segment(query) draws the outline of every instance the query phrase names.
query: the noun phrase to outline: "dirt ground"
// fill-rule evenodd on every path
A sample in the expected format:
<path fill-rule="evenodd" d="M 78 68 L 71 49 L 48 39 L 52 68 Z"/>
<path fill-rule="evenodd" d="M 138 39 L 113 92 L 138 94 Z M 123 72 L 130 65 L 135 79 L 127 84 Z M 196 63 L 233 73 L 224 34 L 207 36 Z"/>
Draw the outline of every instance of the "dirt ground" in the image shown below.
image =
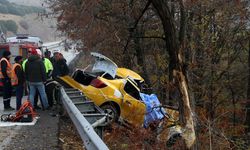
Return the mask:
<path fill-rule="evenodd" d="M 120 125 L 116 124 L 114 124 L 111 126 L 106 127 L 104 131 L 104 135 L 103 139 L 107 146 L 112 150 L 118 150 L 139 149 L 149 150 L 151 149 L 158 150 L 163 150 L 166 148 L 164 143 L 158 143 L 154 134 L 150 131 L 143 128 L 137 128 L 129 129 Z M 69 117 L 65 116 L 64 116 L 60 118 L 59 123 L 59 147 L 64 150 L 79 150 L 84 149 L 84 147 L 81 139 L 77 131 Z"/>
<path fill-rule="evenodd" d="M 82 140 L 81 140 L 80 136 L 79 136 L 77 131 L 69 117 L 65 116 L 61 116 L 59 122 L 59 147 L 64 150 L 80 150 L 84 149 L 83 146 Z"/>

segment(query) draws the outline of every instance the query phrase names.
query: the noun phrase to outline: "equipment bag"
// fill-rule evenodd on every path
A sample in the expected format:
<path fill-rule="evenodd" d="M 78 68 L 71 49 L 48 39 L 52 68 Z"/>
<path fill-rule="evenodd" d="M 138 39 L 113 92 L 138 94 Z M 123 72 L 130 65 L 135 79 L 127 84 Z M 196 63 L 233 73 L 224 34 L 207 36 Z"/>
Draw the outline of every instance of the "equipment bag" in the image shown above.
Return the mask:
<path fill-rule="evenodd" d="M 26 100 L 21 106 L 19 110 L 17 111 L 15 115 L 9 114 L 5 114 L 1 116 L 1 121 L 20 122 L 32 122 L 35 116 L 36 116 L 36 112 L 34 111 L 31 103 L 29 102 L 31 101 Z"/>

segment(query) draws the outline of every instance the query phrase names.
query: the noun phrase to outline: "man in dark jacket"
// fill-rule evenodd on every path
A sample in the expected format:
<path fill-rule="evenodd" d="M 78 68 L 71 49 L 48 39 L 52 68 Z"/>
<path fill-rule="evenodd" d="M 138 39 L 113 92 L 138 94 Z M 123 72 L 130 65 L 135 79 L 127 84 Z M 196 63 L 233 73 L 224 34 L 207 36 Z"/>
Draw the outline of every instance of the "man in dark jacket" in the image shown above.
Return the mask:
<path fill-rule="evenodd" d="M 51 62 L 52 59 L 51 54 L 51 50 L 50 52 L 47 48 L 44 54 L 44 57 L 50 60 Z"/>
<path fill-rule="evenodd" d="M 46 72 L 45 67 L 42 60 L 38 55 L 36 50 L 35 50 L 30 53 L 33 54 L 29 57 L 27 62 L 25 66 L 25 74 L 26 78 L 29 83 L 30 90 L 29 97 L 30 100 L 33 106 L 34 106 L 34 98 L 36 90 L 38 90 L 41 97 L 41 100 L 42 104 L 46 110 L 49 107 L 48 104 L 47 96 L 45 92 L 45 88 L 44 83 L 46 80 Z"/>
<path fill-rule="evenodd" d="M 3 83 L 3 98 L 4 106 L 4 110 L 13 110 L 15 109 L 10 106 L 11 95 L 12 93 L 11 79 L 11 75 L 12 67 L 9 60 L 10 60 L 11 53 L 8 51 L 4 51 L 3 54 L 3 56 L 0 61 L 0 78 Z"/>
<path fill-rule="evenodd" d="M 54 57 L 53 67 L 54 69 L 52 73 L 52 77 L 55 78 L 59 76 L 64 76 L 68 74 L 69 73 L 69 69 L 66 63 L 66 61 L 61 53 L 56 53 Z"/>
<path fill-rule="evenodd" d="M 48 80 L 51 76 L 53 68 L 53 66 L 49 59 L 44 57 L 43 59 L 42 54 L 42 53 L 40 49 L 36 49 L 37 53 L 40 58 L 42 58 L 42 60 L 44 64 L 46 72 L 46 76 Z M 39 92 L 37 90 L 35 95 L 34 102 L 34 108 L 37 109 L 42 109 L 37 105 L 38 101 L 38 96 L 39 96 L 41 100 L 41 96 L 37 93 Z M 49 95 L 47 95 L 49 106 L 52 107 L 52 101 Z M 47 94 L 46 88 L 45 86 L 45 91 Z"/>

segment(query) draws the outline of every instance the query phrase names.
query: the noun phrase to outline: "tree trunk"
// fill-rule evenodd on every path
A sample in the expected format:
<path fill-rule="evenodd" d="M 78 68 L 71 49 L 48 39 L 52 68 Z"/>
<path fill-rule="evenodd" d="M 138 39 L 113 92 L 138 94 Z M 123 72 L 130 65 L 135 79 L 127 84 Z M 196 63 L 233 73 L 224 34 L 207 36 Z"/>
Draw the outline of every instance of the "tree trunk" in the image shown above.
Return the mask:
<path fill-rule="evenodd" d="M 135 38 L 134 40 L 135 44 L 135 48 L 136 52 L 137 60 L 138 65 L 142 66 L 142 71 L 143 69 L 142 75 L 145 80 L 145 81 L 149 88 L 150 86 L 151 88 L 151 84 L 148 74 L 147 67 L 147 63 L 144 61 L 146 60 L 145 55 L 144 49 L 141 47 L 141 43 L 144 43 L 140 41 L 140 38 Z M 138 27 L 141 29 L 136 29 L 135 32 L 135 37 L 142 37 L 144 35 L 144 31 L 143 31 L 142 27 Z"/>
<path fill-rule="evenodd" d="M 248 83 L 247 96 L 246 111 L 246 115 L 245 124 L 247 127 L 245 132 L 248 133 L 250 133 L 250 39 L 249 42 L 249 50 L 248 65 Z"/>
<path fill-rule="evenodd" d="M 186 147 L 191 148 L 194 143 L 196 137 L 195 136 L 194 126 L 192 114 L 188 92 L 188 87 L 186 78 L 184 74 L 183 67 L 182 56 L 181 54 L 177 36 L 176 28 L 175 27 L 174 20 L 171 14 L 169 7 L 166 2 L 165 0 L 152 0 L 152 3 L 158 14 L 162 22 L 163 27 L 165 36 L 166 38 L 166 45 L 170 60 L 169 68 L 170 79 L 172 79 L 173 84 L 176 84 L 179 90 L 180 95 L 181 99 L 179 100 L 179 104 L 181 105 L 179 109 L 180 111 L 180 116 L 183 116 L 183 118 L 180 118 L 182 125 L 184 129 L 183 138 L 185 139 Z"/>

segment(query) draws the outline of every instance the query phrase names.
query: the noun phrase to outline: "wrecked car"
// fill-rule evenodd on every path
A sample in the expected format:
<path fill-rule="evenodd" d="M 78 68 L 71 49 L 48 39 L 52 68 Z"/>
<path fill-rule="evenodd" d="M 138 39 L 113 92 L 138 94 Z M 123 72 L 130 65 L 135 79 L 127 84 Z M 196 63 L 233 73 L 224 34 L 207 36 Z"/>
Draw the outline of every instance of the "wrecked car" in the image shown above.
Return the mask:
<path fill-rule="evenodd" d="M 77 69 L 73 72 L 72 76 L 64 76 L 59 78 L 69 86 L 80 90 L 86 98 L 94 102 L 98 106 L 102 108 L 107 115 L 108 113 L 108 119 L 111 121 L 118 121 L 127 124 L 137 126 L 141 126 L 148 127 L 150 123 L 156 121 L 160 122 L 158 125 L 158 136 L 161 140 L 168 141 L 173 137 L 178 137 L 181 133 L 181 128 L 178 124 L 178 111 L 173 109 L 163 108 L 155 95 L 150 95 L 142 93 L 142 89 L 141 88 L 144 83 L 144 79 L 140 75 L 133 71 L 129 69 L 125 68 L 120 68 L 111 60 L 105 56 L 98 53 L 90 53 L 95 59 L 94 64 L 90 65 L 86 68 L 82 69 Z"/>
<path fill-rule="evenodd" d="M 93 101 L 96 105 L 101 107 L 109 116 L 109 119 L 113 121 L 117 121 L 134 125 L 142 125 L 146 126 L 145 121 L 149 114 L 149 110 L 146 110 L 147 106 L 145 101 L 141 98 L 145 97 L 141 90 L 142 84 L 144 83 L 144 79 L 140 75 L 133 71 L 129 69 L 125 68 L 120 68 L 111 60 L 105 56 L 98 53 L 93 53 L 92 51 L 91 55 L 95 58 L 94 64 L 90 65 L 84 69 L 78 69 L 73 72 L 72 76 L 64 76 L 59 78 L 72 87 L 80 90 L 89 100 Z M 174 110 L 161 110 L 161 107 L 159 111 L 155 111 L 156 119 L 151 119 L 152 121 L 164 119 L 165 115 Z M 157 107 L 161 106 L 159 102 L 157 102 Z M 150 101 L 155 103 L 157 101 Z M 162 115 L 158 113 L 161 111 Z"/>
<path fill-rule="evenodd" d="M 59 78 L 72 87 L 81 90 L 85 96 L 103 109 L 109 116 L 110 120 L 125 122 L 130 124 L 139 125 L 143 124 L 144 120 L 145 110 L 145 104 L 140 101 L 140 93 L 139 84 L 142 84 L 144 81 L 142 77 L 136 73 L 131 70 L 124 68 L 119 68 L 113 61 L 106 57 L 98 53 L 90 53 L 95 58 L 95 62 L 90 69 L 78 69 L 70 76 L 64 76 Z"/>

